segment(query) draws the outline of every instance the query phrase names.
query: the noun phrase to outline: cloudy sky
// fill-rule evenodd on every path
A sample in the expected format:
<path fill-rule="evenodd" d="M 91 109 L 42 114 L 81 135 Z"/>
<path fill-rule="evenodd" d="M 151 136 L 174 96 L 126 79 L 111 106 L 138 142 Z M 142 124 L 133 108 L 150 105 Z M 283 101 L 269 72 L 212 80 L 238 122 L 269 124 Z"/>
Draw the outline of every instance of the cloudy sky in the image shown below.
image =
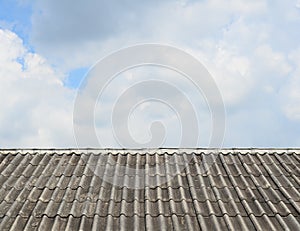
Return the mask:
<path fill-rule="evenodd" d="M 97 61 L 115 51 L 135 44 L 152 43 L 164 44 L 179 48 L 193 55 L 206 67 L 214 79 L 223 98 L 226 112 L 226 131 L 224 137 L 224 147 L 300 147 L 300 0 L 213 0 L 117 1 L 87 1 L 49 0 L 38 1 L 20 0 L 0 0 L 0 147 L 73 147 L 77 146 L 73 128 L 73 114 L 74 102 L 81 82 L 88 71 Z M 163 80 L 178 87 L 193 106 L 198 117 L 199 146 L 207 146 L 212 132 L 210 110 L 203 97 L 189 82 L 177 73 L 167 70 L 151 67 L 139 67 L 120 74 L 108 85 L 95 106 L 95 128 L 101 147 L 119 147 L 114 133 L 122 130 L 125 125 L 114 124 L 115 128 L 111 127 L 111 116 L 116 100 L 139 81 L 154 80 Z M 167 105 L 156 100 L 135 105 L 129 104 L 148 93 L 139 89 L 128 95 L 128 105 L 132 105 L 132 112 L 126 124 L 133 138 L 141 143 L 147 143 L 151 137 L 151 125 L 158 121 L 164 126 L 165 134 L 163 146 L 178 146 L 182 132 L 182 122 L 174 110 Z M 171 91 L 166 93 L 173 100 L 180 96 Z M 184 100 L 177 98 L 178 105 Z"/>

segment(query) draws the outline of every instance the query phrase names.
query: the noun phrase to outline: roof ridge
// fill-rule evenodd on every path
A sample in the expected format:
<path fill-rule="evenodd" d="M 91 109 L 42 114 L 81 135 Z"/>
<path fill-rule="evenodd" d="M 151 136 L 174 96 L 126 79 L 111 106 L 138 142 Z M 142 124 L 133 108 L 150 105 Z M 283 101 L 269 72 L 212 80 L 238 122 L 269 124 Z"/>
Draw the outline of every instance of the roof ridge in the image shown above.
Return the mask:
<path fill-rule="evenodd" d="M 92 154 L 95 155 L 105 154 L 120 155 L 128 155 L 126 154 L 135 155 L 140 154 L 147 155 L 145 154 L 154 155 L 165 155 L 163 154 L 171 155 L 179 153 L 193 154 L 211 154 L 211 153 L 224 155 L 229 154 L 248 154 L 261 154 L 261 155 L 274 153 L 281 154 L 293 154 L 300 154 L 300 148 L 223 148 L 219 149 L 207 148 L 168 148 L 146 149 L 98 149 L 89 148 L 87 149 L 73 149 L 69 148 L 63 149 L 60 148 L 56 149 L 52 149 L 43 148 L 39 149 L 0 149 L 0 154 L 10 154 L 15 155 L 19 154 L 23 155 L 28 154 L 52 154 L 63 155 L 67 154 L 86 155 Z"/>

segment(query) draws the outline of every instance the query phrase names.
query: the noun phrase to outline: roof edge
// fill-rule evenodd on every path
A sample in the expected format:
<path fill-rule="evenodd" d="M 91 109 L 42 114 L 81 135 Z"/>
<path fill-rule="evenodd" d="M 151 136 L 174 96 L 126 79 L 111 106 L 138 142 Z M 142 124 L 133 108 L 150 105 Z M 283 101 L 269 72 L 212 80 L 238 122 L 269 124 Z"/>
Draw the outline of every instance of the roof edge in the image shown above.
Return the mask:
<path fill-rule="evenodd" d="M 202 148 L 132 148 L 128 149 L 124 148 L 0 148 L 0 153 L 37 153 L 35 152 L 51 153 L 55 152 L 60 153 L 80 153 L 101 152 L 124 153 L 166 153 L 164 152 L 171 153 L 179 152 L 196 153 L 209 153 L 213 152 L 224 153 L 279 153 L 289 153 L 294 152 L 300 154 L 300 148 L 237 148 L 239 147 L 233 148 L 206 148 L 200 147 Z"/>

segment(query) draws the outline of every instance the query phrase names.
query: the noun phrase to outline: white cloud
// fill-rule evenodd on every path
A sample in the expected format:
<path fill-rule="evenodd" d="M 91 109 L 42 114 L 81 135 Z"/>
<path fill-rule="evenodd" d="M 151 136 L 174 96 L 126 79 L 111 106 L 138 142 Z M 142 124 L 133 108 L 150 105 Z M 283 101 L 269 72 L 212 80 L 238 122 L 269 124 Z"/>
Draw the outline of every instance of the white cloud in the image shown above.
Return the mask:
<path fill-rule="evenodd" d="M 284 54 L 277 52 L 276 52 L 269 46 L 271 45 L 262 44 L 264 45 L 261 45 L 255 49 L 255 55 L 257 59 L 257 63 L 259 64 L 271 74 L 278 76 L 284 76 L 288 75 L 291 70 L 291 66 L 290 65 L 287 61 L 287 56 L 286 58 Z"/>
<path fill-rule="evenodd" d="M 282 107 L 285 114 L 289 119 L 296 121 L 300 121 L 300 48 L 298 48 L 291 52 L 289 56 L 289 60 L 294 63 L 294 72 L 293 72 L 291 77 L 286 81 L 281 90 L 281 107 Z"/>
<path fill-rule="evenodd" d="M 109 4 L 94 2 L 93 9 L 89 10 L 91 6 L 70 5 L 65 2 L 59 4 L 54 1 L 47 1 L 41 2 L 35 6 L 35 13 L 33 17 L 33 32 L 32 41 L 41 52 L 61 63 L 65 67 L 75 67 L 92 64 L 105 54 L 121 47 L 142 42 L 157 42 L 168 43 L 185 48 L 202 60 L 209 68 L 216 78 L 226 102 L 229 105 L 236 104 L 242 101 L 252 87 L 249 70 L 251 66 L 249 58 L 245 51 L 251 47 L 255 48 L 259 42 L 265 41 L 268 36 L 263 23 L 247 23 L 247 18 L 253 18 L 264 14 L 267 10 L 266 1 L 255 1 L 247 2 L 232 0 L 226 2 L 219 0 L 211 1 L 190 1 L 180 2 L 168 1 L 149 3 L 143 6 L 138 2 L 134 1 L 121 10 L 114 1 Z M 241 86 L 233 92 L 232 89 L 237 85 Z M 79 11 L 82 17 L 78 17 L 75 13 Z M 209 41 L 209 47 L 205 42 Z"/>
<path fill-rule="evenodd" d="M 253 86 L 253 80 L 251 76 L 251 65 L 250 60 L 246 57 L 239 54 L 229 47 L 218 46 L 215 50 L 213 54 L 209 59 L 204 61 L 215 80 L 218 86 L 223 97 L 224 102 L 227 107 L 240 104 L 245 98 Z"/>
<path fill-rule="evenodd" d="M 0 105 L 1 109 L 0 118 L 0 147 L 32 147 L 73 146 L 72 133 L 72 106 L 73 92 L 63 86 L 62 81 L 63 75 L 52 68 L 43 57 L 35 53 L 29 52 L 24 46 L 21 39 L 14 33 L 10 31 L 0 29 Z"/>
<path fill-rule="evenodd" d="M 245 1 L 236 0 L 224 1 L 220 0 L 202 1 L 185 1 L 183 5 L 181 1 L 133 1 L 120 3 L 114 0 L 109 2 L 92 0 L 89 5 L 84 2 L 76 4 L 72 4 L 66 1 L 45 0 L 47 1 L 37 1 L 33 8 L 31 41 L 38 50 L 52 61 L 66 69 L 72 68 L 80 66 L 91 65 L 105 54 L 125 46 L 143 42 L 157 42 L 168 43 L 180 46 L 184 45 L 193 46 L 200 40 L 207 38 L 211 38 L 222 34 L 222 28 L 231 24 L 233 20 L 241 15 L 244 17 L 254 17 L 265 12 L 267 8 L 266 1 Z"/>
<path fill-rule="evenodd" d="M 171 70 L 158 67 L 140 67 L 129 70 L 117 76 L 111 81 L 98 99 L 95 112 L 96 132 L 101 145 L 113 147 L 117 145 L 112 130 L 114 125 L 115 131 L 122 139 L 125 134 L 125 130 L 129 132 L 137 143 L 143 143 L 151 140 L 152 131 L 150 129 L 153 122 L 158 121 L 164 126 L 166 138 L 164 142 L 164 146 L 180 146 L 182 130 L 181 126 L 190 126 L 186 124 L 193 119 L 187 100 L 194 108 L 197 115 L 199 131 L 199 143 L 204 146 L 209 144 L 211 123 L 210 112 L 203 97 L 196 87 L 183 76 Z M 159 84 L 146 89 L 137 84 L 148 80 L 155 81 L 164 81 L 167 85 L 172 84 L 164 89 L 163 93 Z M 110 117 L 114 114 L 113 107 L 124 107 L 118 115 L 118 120 L 122 121 L 125 116 L 127 123 L 113 123 Z M 126 99 L 126 103 L 115 105 L 125 91 L 127 91 Z M 184 95 L 172 93 L 171 86 L 175 87 Z M 168 98 L 164 102 L 156 101 L 161 94 L 164 94 L 164 98 Z M 131 113 L 129 116 L 125 113 L 127 107 L 131 108 Z M 178 109 L 186 108 L 180 116 Z M 188 136 L 196 133 L 190 130 Z M 137 98 L 141 104 L 136 105 Z M 149 99 L 149 95 L 154 96 Z M 193 129 L 198 126 L 193 125 Z"/>
<path fill-rule="evenodd" d="M 64 72 L 80 67 L 92 65 L 100 58 L 114 50 L 137 43 L 150 42 L 166 43 L 183 48 L 197 57 L 213 75 L 223 95 L 228 115 L 227 122 L 227 142 L 230 146 L 299 145 L 299 113 L 300 59 L 299 53 L 300 21 L 299 2 L 294 0 L 286 1 L 268 1 L 264 0 L 248 1 L 234 0 L 188 1 L 146 1 L 116 2 L 91 1 L 90 4 L 83 3 L 73 4 L 68 1 L 45 0 L 36 2 L 33 8 L 31 42 L 38 54 L 28 52 L 17 35 L 3 31 L 0 50 L 5 52 L 6 56 L 0 56 L 0 73 L 1 89 L 6 98 L 2 103 L 7 113 L 0 115 L 14 118 L 16 106 L 21 106 L 25 118 L 19 118 L 20 122 L 14 124 L 19 130 L 25 124 L 29 126 L 26 137 L 30 139 L 41 133 L 41 143 L 51 142 L 60 144 L 63 136 L 68 140 L 72 126 L 69 116 L 71 109 L 69 96 L 72 99 L 72 92 L 62 86 L 63 75 L 49 65 L 54 64 Z M 107 119 L 101 118 L 99 122 L 103 134 L 111 134 L 104 137 L 103 142 L 114 144 L 113 135 L 107 127 Z M 112 105 L 114 94 L 108 94 L 105 98 L 105 112 L 109 111 Z M 112 86 L 116 93 L 127 87 L 126 81 L 121 81 Z M 47 114 L 52 122 L 47 123 L 39 114 Z M 58 134 L 66 132 L 56 141 L 52 133 Z M 137 80 L 135 76 L 127 75 L 127 81 Z M 146 127 L 139 121 L 135 126 Z M 47 102 L 48 106 L 42 105 L 42 101 Z M 7 117 L 0 121 L 10 121 Z M 135 132 L 141 137 L 140 130 Z M 30 142 L 23 139 L 23 143 Z M 60 122 L 62 126 L 55 125 Z M 52 108 L 57 108 L 54 113 Z M 281 134 L 274 136 L 276 132 Z M 8 105 L 18 105 L 13 107 Z"/>

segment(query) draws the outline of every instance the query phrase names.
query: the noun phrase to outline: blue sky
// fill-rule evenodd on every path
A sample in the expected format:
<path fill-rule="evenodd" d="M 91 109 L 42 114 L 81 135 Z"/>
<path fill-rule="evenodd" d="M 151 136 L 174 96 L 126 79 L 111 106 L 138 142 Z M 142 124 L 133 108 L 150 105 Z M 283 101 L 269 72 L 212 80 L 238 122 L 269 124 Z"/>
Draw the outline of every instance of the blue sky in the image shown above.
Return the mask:
<path fill-rule="evenodd" d="M 300 0 L 281 1 L 257 0 L 252 1 L 232 0 L 190 1 L 186 0 L 172 1 L 101 1 L 79 2 L 51 0 L 38 1 L 18 0 L 0 0 L 0 105 L 2 109 L 0 113 L 0 147 L 76 147 L 73 131 L 73 105 L 80 84 L 87 72 L 96 62 L 112 52 L 135 44 L 148 43 L 168 44 L 186 51 L 193 55 L 206 67 L 213 77 L 222 94 L 226 111 L 226 132 L 224 138 L 224 146 L 231 147 L 300 147 Z M 155 78 L 171 82 L 181 88 L 198 110 L 202 141 L 198 146 L 207 146 L 207 139 L 211 133 L 209 111 L 196 92 L 185 80 L 171 73 L 144 68 L 144 70 L 132 70 L 121 75 L 108 86 L 95 109 L 96 117 L 95 128 L 102 147 L 118 147 L 109 120 L 114 103 L 124 89 L 129 89 L 135 82 Z M 155 104 L 143 106 L 136 111 L 128 123 L 134 138 L 144 140 L 151 138 L 150 126 L 158 117 L 167 129 L 165 146 L 177 146 L 181 132 L 175 119 L 170 114 L 170 109 Z M 143 92 L 135 92 L 132 97 L 143 97 Z M 160 114 L 154 113 L 158 107 Z"/>
<path fill-rule="evenodd" d="M 24 45 L 29 51 L 34 52 L 34 46 L 31 45 L 30 41 L 31 21 L 32 11 L 33 13 L 32 7 L 33 7 L 31 3 L 26 1 L 15 0 L 11 1 L 5 0 L 1 0 L 0 3 L 1 14 L 0 25 L 0 29 L 8 29 L 16 33 L 23 41 Z M 88 70 L 88 67 L 82 67 L 71 70 L 67 73 L 68 77 L 65 81 L 66 86 L 73 88 L 77 88 L 80 84 L 81 81 Z"/>
<path fill-rule="evenodd" d="M 31 29 L 31 20 L 32 8 L 30 4 L 23 3 L 20 1 L 15 1 L 1 0 L 0 3 L 1 15 L 0 24 L 1 28 L 10 29 L 10 30 L 15 32 L 16 33 L 23 39 L 24 43 L 29 48 L 31 47 L 29 41 L 29 35 L 28 31 L 32 30 Z"/>

